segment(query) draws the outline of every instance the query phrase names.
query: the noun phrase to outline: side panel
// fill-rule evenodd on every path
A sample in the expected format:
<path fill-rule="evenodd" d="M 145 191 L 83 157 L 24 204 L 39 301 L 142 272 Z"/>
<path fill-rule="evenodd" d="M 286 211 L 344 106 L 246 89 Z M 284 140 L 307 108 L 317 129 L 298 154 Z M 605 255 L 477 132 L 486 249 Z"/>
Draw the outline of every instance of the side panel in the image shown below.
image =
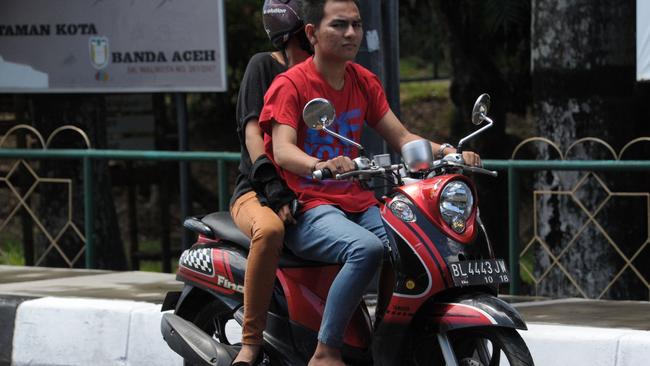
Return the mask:
<path fill-rule="evenodd" d="M 445 262 L 437 255 L 437 249 L 426 235 L 422 235 L 412 228 L 415 223 L 406 223 L 394 216 L 388 206 L 382 206 L 382 217 L 389 233 L 393 238 L 397 246 L 399 258 L 396 263 L 396 280 L 395 289 L 382 320 L 387 323 L 404 324 L 410 323 L 414 315 L 423 303 L 434 294 L 446 289 L 448 285 L 445 274 L 446 270 Z"/>
<path fill-rule="evenodd" d="M 246 255 L 242 250 L 234 247 L 227 246 L 222 243 L 218 246 L 212 245 L 195 245 L 191 248 L 183 252 L 179 261 L 179 267 L 177 277 L 180 281 L 190 283 L 213 293 L 227 296 L 238 302 L 243 302 L 244 280 L 244 276 L 246 264 Z"/>
<path fill-rule="evenodd" d="M 329 288 L 340 268 L 337 264 L 328 266 L 304 268 L 285 268 L 278 270 L 277 276 L 282 286 L 287 299 L 289 316 L 292 322 L 317 332 L 319 329 Z M 354 348 L 369 348 L 371 337 L 371 325 L 369 315 L 363 302 L 352 317 L 344 336 L 344 343 Z"/>

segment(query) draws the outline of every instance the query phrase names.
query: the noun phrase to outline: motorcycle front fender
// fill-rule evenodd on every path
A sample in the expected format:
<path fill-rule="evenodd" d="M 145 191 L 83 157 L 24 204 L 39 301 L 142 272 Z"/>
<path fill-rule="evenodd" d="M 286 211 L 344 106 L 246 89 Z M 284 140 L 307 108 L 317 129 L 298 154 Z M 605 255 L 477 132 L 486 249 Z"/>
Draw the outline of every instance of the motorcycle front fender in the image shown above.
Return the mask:
<path fill-rule="evenodd" d="M 487 327 L 492 326 L 527 330 L 527 327 L 523 319 L 516 309 L 508 303 L 492 295 L 484 293 L 469 293 L 446 298 L 442 301 L 427 304 L 428 319 L 431 319 L 430 325 L 433 326 L 436 332 L 446 332 L 458 329 L 476 327 Z"/>

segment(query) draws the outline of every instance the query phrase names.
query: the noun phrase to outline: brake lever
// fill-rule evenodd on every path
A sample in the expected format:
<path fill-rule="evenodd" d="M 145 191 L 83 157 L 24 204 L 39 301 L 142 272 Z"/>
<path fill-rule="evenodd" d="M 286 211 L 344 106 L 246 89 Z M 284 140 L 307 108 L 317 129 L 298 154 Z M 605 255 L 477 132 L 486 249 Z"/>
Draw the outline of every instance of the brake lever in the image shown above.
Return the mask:
<path fill-rule="evenodd" d="M 497 177 L 498 176 L 498 172 L 497 171 L 493 171 L 478 167 L 464 166 L 462 168 L 471 172 L 488 175 L 493 177 Z"/>
<path fill-rule="evenodd" d="M 378 175 L 385 174 L 390 171 L 394 171 L 399 170 L 401 166 L 397 164 L 385 168 L 383 167 L 379 167 L 371 169 L 363 169 L 350 171 L 345 173 L 338 174 L 334 177 L 338 180 L 346 179 L 349 177 L 360 175 Z"/>

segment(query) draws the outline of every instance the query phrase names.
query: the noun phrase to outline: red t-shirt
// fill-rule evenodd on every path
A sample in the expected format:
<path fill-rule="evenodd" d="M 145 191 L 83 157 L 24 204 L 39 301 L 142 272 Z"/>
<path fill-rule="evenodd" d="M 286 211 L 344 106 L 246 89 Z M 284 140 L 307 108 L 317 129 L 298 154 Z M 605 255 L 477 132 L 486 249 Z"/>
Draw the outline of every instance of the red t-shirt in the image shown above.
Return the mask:
<path fill-rule="evenodd" d="M 315 67 L 312 57 L 291 68 L 285 73 L 278 75 L 265 95 L 264 106 L 259 119 L 260 126 L 266 132 L 265 147 L 267 155 L 273 160 L 272 144 L 271 137 L 272 121 L 289 126 L 297 130 L 297 146 L 309 155 L 322 160 L 327 160 L 344 154 L 352 159 L 358 157 L 358 149 L 345 143 L 323 131 L 308 129 L 302 118 L 302 111 L 306 103 L 314 98 L 326 98 L 333 104 L 336 112 L 336 120 L 327 128 L 356 142 L 360 141 L 364 121 L 373 128 L 388 111 L 389 107 L 381 83 L 375 75 L 360 65 L 350 62 L 346 66 L 343 89 L 339 91 L 332 88 L 322 77 Z M 358 182 L 345 180 L 341 181 L 333 180 L 316 181 L 309 176 L 300 176 L 280 168 L 281 173 L 288 185 L 297 195 L 304 211 L 323 204 L 333 204 L 349 212 L 361 212 L 377 204 L 373 192 L 364 190 Z"/>

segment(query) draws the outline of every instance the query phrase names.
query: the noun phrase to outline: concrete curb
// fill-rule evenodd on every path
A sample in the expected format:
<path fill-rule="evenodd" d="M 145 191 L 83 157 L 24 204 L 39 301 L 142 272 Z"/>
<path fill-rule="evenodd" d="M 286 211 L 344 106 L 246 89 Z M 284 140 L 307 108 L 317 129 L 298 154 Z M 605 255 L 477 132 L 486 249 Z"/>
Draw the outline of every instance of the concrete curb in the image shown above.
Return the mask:
<path fill-rule="evenodd" d="M 10 365 L 11 363 L 12 346 L 14 335 L 14 327 L 17 307 L 24 301 L 32 298 L 33 297 L 11 296 L 0 296 L 0 366 L 5 365 Z"/>
<path fill-rule="evenodd" d="M 536 365 L 568 365 L 613 366 L 628 366 L 648 364 L 650 357 L 650 331 L 571 326 L 533 323 L 529 325 L 529 331 L 520 331 L 530 350 Z"/>
<path fill-rule="evenodd" d="M 0 364 L 8 366 L 9 354 L 11 364 L 16 366 L 31 365 L 56 366 L 93 365 L 148 365 L 179 366 L 183 364 L 182 360 L 167 347 L 160 334 L 160 305 L 135 301 L 48 297 L 30 300 L 23 298 L 5 298 L 0 303 L 16 307 L 13 334 L 13 351 L 0 341 Z M 558 365 L 628 366 L 646 364 L 650 357 L 650 331 L 600 328 L 531 323 L 528 331 L 520 332 L 527 343 L 537 366 Z M 6 325 L 6 317 L 0 319 Z M 4 341 L 6 332 L 1 335 Z"/>
<path fill-rule="evenodd" d="M 182 359 L 171 351 L 164 342 L 160 333 L 160 305 L 133 301 L 46 297 L 23 302 L 19 305 L 16 314 L 13 342 L 12 365 L 18 366 L 27 365 L 80 365 L 152 365 L 179 366 L 183 364 Z"/>

